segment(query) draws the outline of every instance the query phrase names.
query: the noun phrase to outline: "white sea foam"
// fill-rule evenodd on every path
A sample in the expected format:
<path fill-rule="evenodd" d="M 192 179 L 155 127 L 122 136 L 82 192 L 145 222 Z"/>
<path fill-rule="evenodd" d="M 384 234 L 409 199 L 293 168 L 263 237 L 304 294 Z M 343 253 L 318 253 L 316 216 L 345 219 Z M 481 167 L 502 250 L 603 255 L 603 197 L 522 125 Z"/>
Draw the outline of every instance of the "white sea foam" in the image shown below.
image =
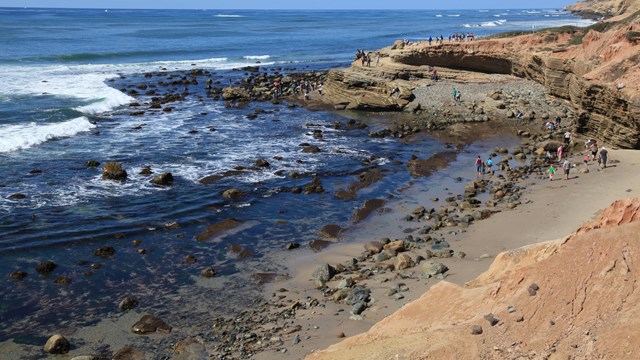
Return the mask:
<path fill-rule="evenodd" d="M 243 56 L 244 59 L 251 60 L 262 60 L 269 59 L 270 57 L 270 55 L 260 55 L 256 56 Z"/>
<path fill-rule="evenodd" d="M 444 15 L 438 14 L 436 15 L 434 16 L 436 17 L 441 17 Z"/>
<path fill-rule="evenodd" d="M 0 126 L 0 153 L 29 148 L 53 139 L 73 136 L 81 132 L 88 131 L 96 126 L 85 117 L 80 117 L 68 121 L 57 123 L 51 123 L 44 125 L 40 125 L 34 122 L 26 124 Z"/>
<path fill-rule="evenodd" d="M 234 14 L 217 14 L 213 16 L 215 17 L 228 18 L 240 18 L 245 17 L 245 16 Z"/>
<path fill-rule="evenodd" d="M 462 15 L 458 14 L 451 14 L 446 16 L 450 17 L 459 17 Z"/>

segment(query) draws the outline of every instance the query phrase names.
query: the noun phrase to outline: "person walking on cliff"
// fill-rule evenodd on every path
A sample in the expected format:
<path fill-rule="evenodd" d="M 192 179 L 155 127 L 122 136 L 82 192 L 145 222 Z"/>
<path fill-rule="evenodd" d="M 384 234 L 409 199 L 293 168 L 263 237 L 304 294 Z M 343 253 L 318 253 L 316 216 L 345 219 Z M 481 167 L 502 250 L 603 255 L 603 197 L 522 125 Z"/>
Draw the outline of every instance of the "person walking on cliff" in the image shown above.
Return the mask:
<path fill-rule="evenodd" d="M 377 54 L 376 57 L 376 66 L 379 66 L 380 64 L 380 54 Z"/>
<path fill-rule="evenodd" d="M 453 97 L 454 101 L 457 101 L 457 95 L 458 91 L 454 86 L 452 93 L 453 93 Z"/>
<path fill-rule="evenodd" d="M 568 131 L 564 133 L 564 143 L 567 145 L 569 145 L 571 137 L 571 133 L 572 132 Z"/>
<path fill-rule="evenodd" d="M 461 91 L 459 90 L 457 90 L 457 92 L 455 96 L 456 101 L 459 102 L 461 101 Z"/>

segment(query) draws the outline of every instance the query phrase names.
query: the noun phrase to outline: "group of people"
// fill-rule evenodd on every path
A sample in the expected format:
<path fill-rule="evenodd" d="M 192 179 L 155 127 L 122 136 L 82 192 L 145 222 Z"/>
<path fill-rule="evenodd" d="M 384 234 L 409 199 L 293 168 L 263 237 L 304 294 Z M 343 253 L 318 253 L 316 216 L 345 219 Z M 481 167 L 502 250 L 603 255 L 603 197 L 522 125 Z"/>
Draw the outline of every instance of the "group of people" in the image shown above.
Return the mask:
<path fill-rule="evenodd" d="M 478 176 L 482 176 L 483 174 L 488 173 L 492 175 L 494 174 L 493 167 L 493 161 L 491 156 L 489 156 L 487 160 L 483 161 L 480 155 L 478 155 L 475 161 L 476 168 Z"/>
<path fill-rule="evenodd" d="M 370 52 L 365 52 L 364 50 L 358 49 L 357 50 L 355 58 L 357 60 L 361 60 L 362 66 L 365 66 L 370 67 L 371 65 L 373 54 Z M 376 62 L 376 66 L 379 66 L 380 62 L 380 55 L 376 54 L 375 60 Z"/>
<path fill-rule="evenodd" d="M 458 89 L 454 87 L 452 92 L 454 101 L 456 102 L 460 102 L 461 100 L 461 91 Z"/>
<path fill-rule="evenodd" d="M 303 94 L 305 100 L 309 100 L 309 93 L 316 90 L 322 97 L 323 91 L 323 82 L 318 82 L 302 81 L 294 80 L 290 86 L 291 94 L 295 96 L 296 95 Z M 285 85 L 277 81 L 273 82 L 273 87 L 272 94 L 274 99 L 283 96 L 284 87 Z"/>
<path fill-rule="evenodd" d="M 584 156 L 583 160 L 585 165 L 588 165 L 589 161 L 597 161 L 599 165 L 603 169 L 607 167 L 608 151 L 603 145 L 599 150 L 598 148 L 596 140 L 590 139 L 585 144 L 585 150 L 591 151 L 591 159 L 588 153 Z M 567 156 L 563 161 L 562 158 L 567 145 L 563 144 L 557 149 L 558 159 L 558 164 L 561 164 L 565 176 L 565 180 L 569 180 L 570 169 L 576 166 L 572 164 Z M 556 171 L 552 158 L 551 153 L 547 151 L 546 160 L 548 159 L 549 166 L 548 170 L 549 178 L 552 181 Z"/>

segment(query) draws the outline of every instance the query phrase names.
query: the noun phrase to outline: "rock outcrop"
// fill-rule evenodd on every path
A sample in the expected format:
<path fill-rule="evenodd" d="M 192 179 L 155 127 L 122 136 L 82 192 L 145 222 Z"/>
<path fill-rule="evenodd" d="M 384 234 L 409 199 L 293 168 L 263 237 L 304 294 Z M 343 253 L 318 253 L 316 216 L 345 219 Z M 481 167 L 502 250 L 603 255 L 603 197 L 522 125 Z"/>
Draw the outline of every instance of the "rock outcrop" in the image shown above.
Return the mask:
<path fill-rule="evenodd" d="M 423 42 L 401 47 L 388 47 L 378 51 L 382 59 L 381 65 L 369 68 L 355 63 L 349 68 L 329 71 L 325 84 L 326 100 L 338 108 L 369 110 L 401 110 L 411 102 L 413 87 L 430 85 L 430 66 L 444 68 L 494 74 L 507 74 L 533 80 L 545 86 L 549 94 L 572 104 L 578 115 L 578 131 L 586 137 L 596 138 L 618 147 L 640 149 L 640 70 L 638 54 L 640 50 L 640 24 L 637 13 L 626 13 L 613 19 L 596 24 L 586 29 L 570 27 L 557 29 L 543 30 L 537 33 L 508 38 L 479 40 L 470 42 L 448 42 L 431 46 Z M 639 1 L 617 1 L 621 3 L 633 3 L 635 7 Z M 627 6 L 625 12 L 634 7 Z"/>
<path fill-rule="evenodd" d="M 603 212 L 597 220 L 580 228 L 576 233 L 563 239 L 533 245 L 500 254 L 487 272 L 462 287 L 443 281 L 434 286 L 421 297 L 375 325 L 366 333 L 351 337 L 322 351 L 309 355 L 307 360 L 326 359 L 386 359 L 395 358 L 420 359 L 467 359 L 538 358 L 577 359 L 600 358 L 623 359 L 640 358 L 640 333 L 634 330 L 640 325 L 640 292 L 636 285 L 640 279 L 636 266 L 640 264 L 636 255 L 640 250 L 637 234 L 640 230 L 640 199 L 636 198 L 616 202 Z"/>

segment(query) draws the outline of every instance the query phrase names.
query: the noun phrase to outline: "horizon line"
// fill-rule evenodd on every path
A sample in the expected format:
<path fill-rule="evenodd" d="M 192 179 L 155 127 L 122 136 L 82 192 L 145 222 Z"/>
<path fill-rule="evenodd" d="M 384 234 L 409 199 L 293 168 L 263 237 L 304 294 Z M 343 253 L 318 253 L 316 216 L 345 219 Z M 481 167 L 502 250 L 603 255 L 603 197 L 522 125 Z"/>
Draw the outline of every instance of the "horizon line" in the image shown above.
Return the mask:
<path fill-rule="evenodd" d="M 17 6 L 0 6 L 0 9 L 51 9 L 74 10 L 161 10 L 196 10 L 207 11 L 211 10 L 224 11 L 255 11 L 260 10 L 271 11 L 275 10 L 290 11 L 306 10 L 313 11 L 369 11 L 374 10 L 411 11 L 420 10 L 443 11 L 485 10 L 523 10 L 527 9 L 532 10 L 550 10 L 561 9 L 565 11 L 566 7 L 533 8 L 531 7 L 497 8 L 487 7 L 489 8 L 470 8 L 448 9 L 409 8 L 403 9 L 377 8 L 290 8 L 246 8 L 242 9 L 220 8 L 137 8 L 127 8 L 117 7 L 113 8 L 97 7 L 39 7 Z"/>

